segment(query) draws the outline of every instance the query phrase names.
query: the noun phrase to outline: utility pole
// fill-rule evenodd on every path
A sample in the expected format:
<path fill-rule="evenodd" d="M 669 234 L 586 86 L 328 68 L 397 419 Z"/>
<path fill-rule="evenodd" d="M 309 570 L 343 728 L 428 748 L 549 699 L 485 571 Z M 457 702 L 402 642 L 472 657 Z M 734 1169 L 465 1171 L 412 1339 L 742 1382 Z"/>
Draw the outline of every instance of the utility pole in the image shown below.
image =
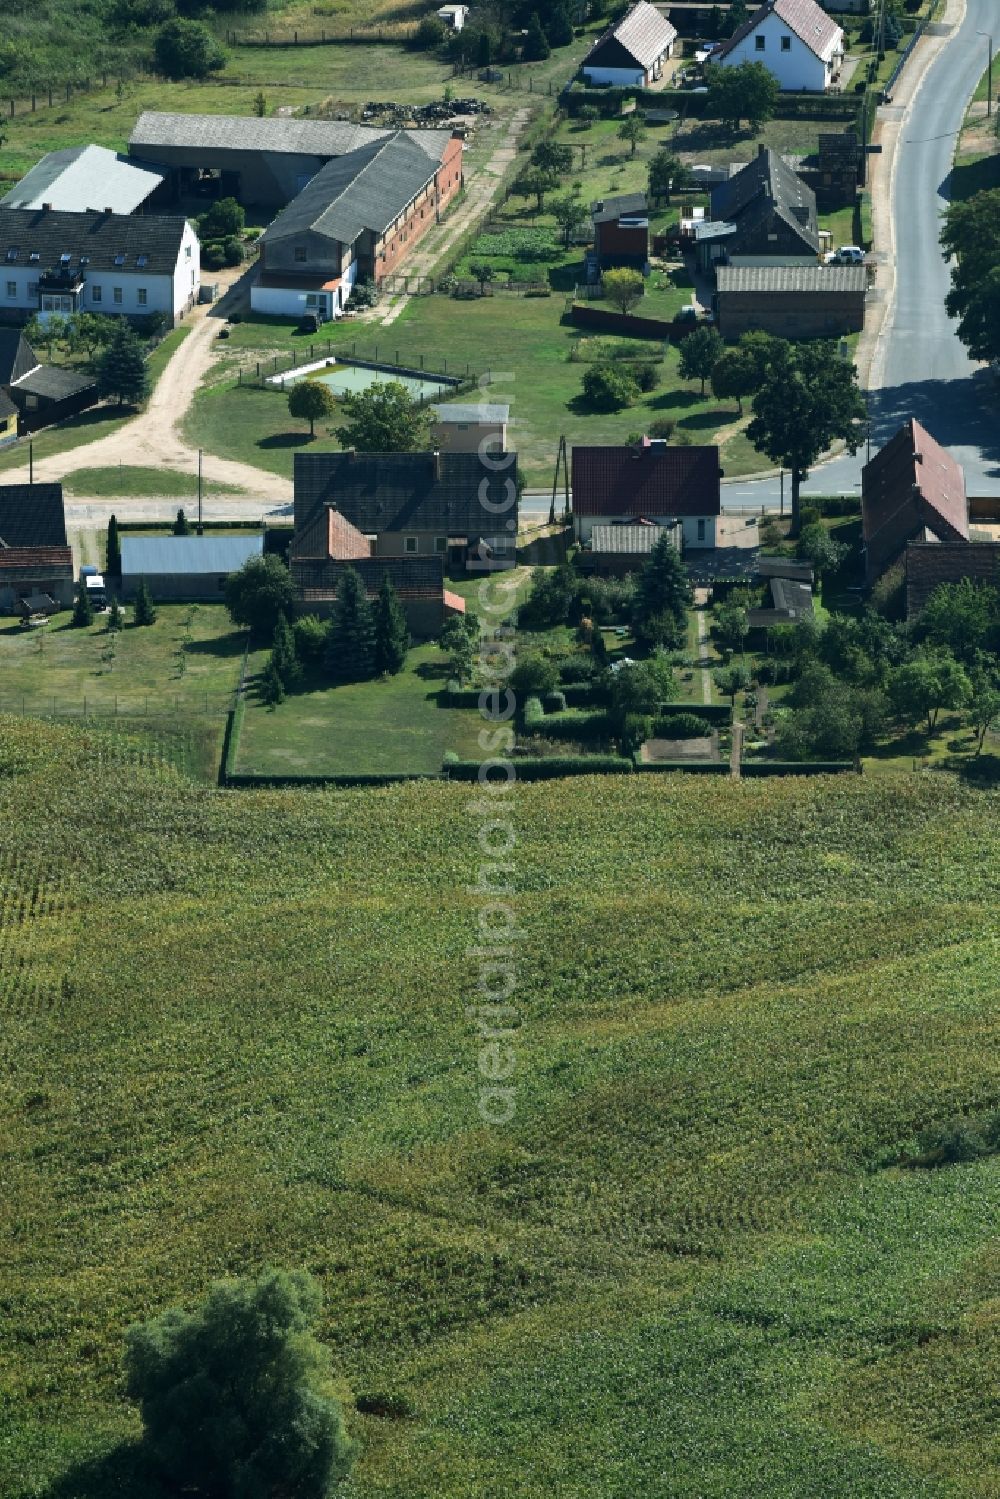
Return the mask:
<path fill-rule="evenodd" d="M 198 454 L 198 519 L 196 533 L 199 537 L 203 535 L 202 508 L 202 488 L 203 450 L 199 449 Z"/>
<path fill-rule="evenodd" d="M 977 35 L 986 37 L 988 41 L 988 67 L 987 118 L 991 118 L 992 110 L 992 78 L 993 56 L 993 39 L 991 34 L 983 31 L 977 31 Z"/>

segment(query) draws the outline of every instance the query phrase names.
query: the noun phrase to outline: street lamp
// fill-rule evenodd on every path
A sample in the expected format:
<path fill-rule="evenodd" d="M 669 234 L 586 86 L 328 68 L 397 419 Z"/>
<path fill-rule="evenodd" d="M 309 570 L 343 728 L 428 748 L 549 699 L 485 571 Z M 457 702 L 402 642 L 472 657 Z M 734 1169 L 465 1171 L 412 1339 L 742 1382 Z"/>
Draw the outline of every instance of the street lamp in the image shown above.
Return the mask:
<path fill-rule="evenodd" d="M 990 118 L 992 113 L 992 76 L 993 54 L 993 39 L 991 34 L 980 30 L 975 34 L 988 38 L 988 82 L 987 105 L 987 118 Z"/>

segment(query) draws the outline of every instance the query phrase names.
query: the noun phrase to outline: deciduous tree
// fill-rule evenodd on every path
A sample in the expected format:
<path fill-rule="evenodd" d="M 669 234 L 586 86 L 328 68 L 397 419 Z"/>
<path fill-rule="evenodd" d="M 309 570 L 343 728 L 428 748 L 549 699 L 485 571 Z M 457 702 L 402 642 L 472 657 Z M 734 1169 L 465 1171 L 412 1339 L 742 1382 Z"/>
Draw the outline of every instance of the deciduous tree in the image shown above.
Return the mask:
<path fill-rule="evenodd" d="M 941 709 L 961 709 L 971 697 L 972 687 L 965 670 L 949 651 L 926 648 L 918 651 L 891 674 L 889 685 L 890 699 L 899 717 L 907 722 L 915 724 L 925 719 L 929 733 L 933 734 Z"/>
<path fill-rule="evenodd" d="M 224 597 L 227 609 L 234 624 L 247 626 L 258 640 L 272 639 L 279 618 L 293 616 L 296 601 L 294 585 L 288 567 L 279 557 L 269 554 L 248 559 L 242 568 L 228 576 L 225 583 Z"/>
<path fill-rule="evenodd" d="M 634 157 L 639 143 L 646 139 L 647 131 L 643 120 L 636 114 L 632 114 L 623 120 L 617 132 L 618 138 L 630 146 L 630 157 Z"/>
<path fill-rule="evenodd" d="M 627 314 L 631 309 L 644 295 L 644 279 L 639 271 L 626 267 L 608 269 L 603 273 L 602 282 L 604 294 L 623 314 Z"/>
<path fill-rule="evenodd" d="M 739 415 L 743 416 L 743 398 L 752 395 L 758 387 L 756 366 L 752 355 L 738 346 L 721 350 L 711 370 L 711 384 L 713 393 L 717 399 L 736 399 Z"/>
<path fill-rule="evenodd" d="M 472 613 L 451 615 L 446 621 L 438 638 L 438 645 L 449 657 L 449 668 L 452 676 L 462 685 L 471 674 L 479 637 L 479 626 L 477 617 Z"/>
<path fill-rule="evenodd" d="M 860 444 L 865 405 L 857 384 L 857 373 L 854 365 L 840 358 L 835 345 L 821 341 L 792 344 L 775 339 L 766 365 L 767 377 L 753 399 L 754 416 L 747 428 L 748 439 L 773 462 L 791 471 L 792 535 L 797 535 L 800 522 L 800 485 L 819 456 L 839 438 L 853 454 Z"/>
<path fill-rule="evenodd" d="M 330 1393 L 329 1356 L 314 1335 L 322 1301 L 319 1286 L 307 1273 L 268 1270 L 256 1279 L 215 1283 L 200 1306 L 190 1313 L 174 1308 L 128 1331 L 126 1342 L 126 1384 L 129 1397 L 139 1404 L 148 1454 L 169 1490 L 217 1497 L 298 1495 L 302 1499 L 326 1499 L 351 1468 L 355 1449 L 346 1432 L 340 1406 Z"/>
<path fill-rule="evenodd" d="M 705 394 L 706 383 L 723 351 L 723 341 L 716 330 L 708 326 L 701 326 L 684 338 L 680 346 L 679 373 L 683 379 L 701 379 L 701 395 Z"/>
<path fill-rule="evenodd" d="M 745 119 L 751 132 L 755 132 L 773 116 L 780 93 L 778 81 L 763 63 L 748 62 L 732 67 L 710 66 L 705 71 L 709 91 L 706 103 L 706 114 L 711 118 L 719 119 L 723 125 L 734 132 L 739 132 L 741 121 Z"/>
<path fill-rule="evenodd" d="M 212 32 L 201 21 L 176 18 L 165 23 L 157 32 L 154 43 L 154 55 L 157 67 L 162 74 L 169 79 L 202 78 L 225 67 L 225 54 Z"/>
<path fill-rule="evenodd" d="M 363 452 L 406 452 L 418 450 L 426 445 L 431 415 L 430 409 L 422 406 L 399 381 L 377 382 L 365 390 L 345 393 L 341 403 L 347 419 L 334 433 L 343 449 L 353 448 Z"/>
<path fill-rule="evenodd" d="M 288 396 L 288 409 L 291 416 L 300 420 L 308 420 L 310 427 L 310 437 L 315 437 L 315 421 L 334 416 L 336 409 L 336 401 L 330 387 L 320 381 L 304 378 L 297 381 L 292 387 Z"/>

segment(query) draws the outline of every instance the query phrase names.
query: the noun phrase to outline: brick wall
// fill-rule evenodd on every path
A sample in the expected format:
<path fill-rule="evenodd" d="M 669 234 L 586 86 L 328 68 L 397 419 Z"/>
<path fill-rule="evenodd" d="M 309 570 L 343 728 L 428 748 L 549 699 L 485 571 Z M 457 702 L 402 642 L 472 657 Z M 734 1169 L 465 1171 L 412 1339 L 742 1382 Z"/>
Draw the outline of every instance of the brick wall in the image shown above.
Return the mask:
<path fill-rule="evenodd" d="M 376 247 L 375 279 L 379 280 L 399 268 L 415 245 L 460 190 L 462 175 L 462 141 L 455 137 L 446 149 L 445 156 L 432 182 L 407 209 L 404 215 Z"/>
<path fill-rule="evenodd" d="M 748 331 L 758 330 L 786 338 L 837 336 L 861 330 L 864 324 L 865 293 L 728 292 L 715 294 L 719 330 L 726 339 L 734 339 Z"/>

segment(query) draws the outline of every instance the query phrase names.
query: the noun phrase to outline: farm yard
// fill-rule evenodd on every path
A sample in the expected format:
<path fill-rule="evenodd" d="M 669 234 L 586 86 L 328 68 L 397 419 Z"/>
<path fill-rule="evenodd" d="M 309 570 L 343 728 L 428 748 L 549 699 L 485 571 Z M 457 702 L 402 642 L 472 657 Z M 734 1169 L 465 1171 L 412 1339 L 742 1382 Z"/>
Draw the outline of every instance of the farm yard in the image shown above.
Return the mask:
<path fill-rule="evenodd" d="M 944 777 L 747 784 L 642 776 L 519 788 L 513 795 L 519 924 L 515 1116 L 502 1131 L 485 1127 L 476 1110 L 478 1036 L 462 1014 L 475 986 L 465 954 L 476 929 L 477 826 L 466 787 L 419 783 L 376 792 L 230 793 L 202 790 L 103 729 L 5 720 L 0 740 L 2 962 L 8 1334 L 0 1360 L 6 1410 L 0 1488 L 13 1499 L 161 1499 L 136 1450 L 139 1416 L 120 1393 L 124 1328 L 170 1304 L 192 1305 L 215 1277 L 272 1264 L 309 1267 L 325 1289 L 321 1330 L 361 1456 L 345 1495 L 441 1499 L 578 1489 L 582 1430 L 588 1475 L 614 1473 L 625 1492 L 670 1494 L 975 1499 L 997 1490 L 1000 1464 L 991 1404 L 993 1242 L 998 1204 L 994 1138 L 996 799 Z M 584 888 L 589 931 L 616 934 L 580 971 L 575 933 Z M 387 1398 L 400 1419 L 362 1414 Z"/>

